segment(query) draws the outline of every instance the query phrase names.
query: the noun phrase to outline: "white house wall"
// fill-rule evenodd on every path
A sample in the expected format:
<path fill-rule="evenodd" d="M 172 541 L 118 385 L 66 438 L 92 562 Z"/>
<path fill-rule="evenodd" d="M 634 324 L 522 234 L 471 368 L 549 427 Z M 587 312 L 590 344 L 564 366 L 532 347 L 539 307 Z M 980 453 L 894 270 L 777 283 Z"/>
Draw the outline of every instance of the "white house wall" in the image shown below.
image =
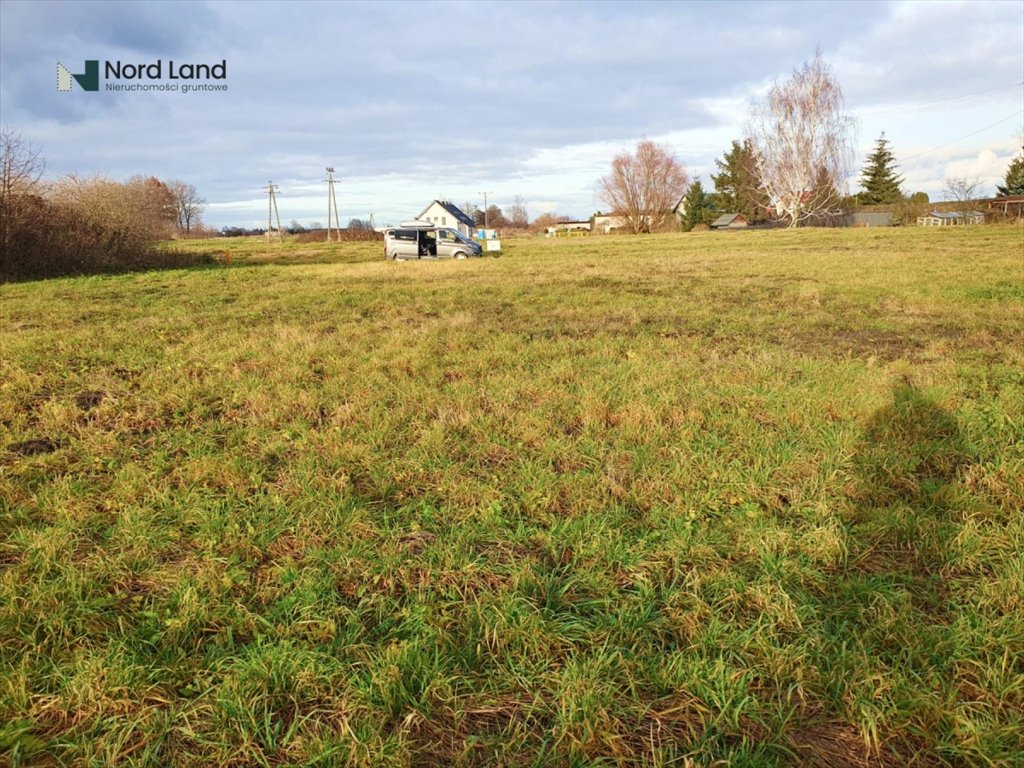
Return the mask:
<path fill-rule="evenodd" d="M 433 202 L 418 218 L 422 220 L 430 221 L 438 226 L 448 227 L 456 230 L 467 236 L 471 235 L 470 228 L 461 222 L 454 216 L 444 208 L 436 202 Z"/>

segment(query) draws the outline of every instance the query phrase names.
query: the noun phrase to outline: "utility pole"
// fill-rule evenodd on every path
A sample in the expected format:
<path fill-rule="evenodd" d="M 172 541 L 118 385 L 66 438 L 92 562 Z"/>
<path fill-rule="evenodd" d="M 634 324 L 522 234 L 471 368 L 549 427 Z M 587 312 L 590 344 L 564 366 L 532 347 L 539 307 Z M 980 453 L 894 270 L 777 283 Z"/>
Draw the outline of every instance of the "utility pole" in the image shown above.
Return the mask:
<path fill-rule="evenodd" d="M 484 201 L 484 227 L 487 228 L 488 226 L 488 209 L 487 198 L 489 194 L 493 194 L 493 192 L 484 191 L 477 194 L 482 194 Z"/>
<path fill-rule="evenodd" d="M 268 193 L 268 217 L 267 238 L 268 244 L 272 237 L 272 216 L 276 216 L 277 226 L 277 233 L 279 242 L 283 239 L 278 208 L 276 198 L 276 191 L 279 187 L 272 182 L 268 180 L 266 189 Z"/>
<path fill-rule="evenodd" d="M 333 188 L 333 167 L 326 167 L 327 174 L 328 194 L 328 209 L 327 226 L 326 241 L 331 243 L 332 200 L 331 199 L 331 195 Z"/>
<path fill-rule="evenodd" d="M 333 167 L 326 167 L 327 174 L 328 178 L 326 179 L 328 186 L 328 214 L 327 237 L 327 242 L 331 242 L 331 227 L 332 205 L 333 203 L 333 210 L 335 227 L 338 231 L 337 241 L 341 242 L 340 232 L 341 228 L 340 223 L 335 192 L 333 175 L 335 171 Z"/>

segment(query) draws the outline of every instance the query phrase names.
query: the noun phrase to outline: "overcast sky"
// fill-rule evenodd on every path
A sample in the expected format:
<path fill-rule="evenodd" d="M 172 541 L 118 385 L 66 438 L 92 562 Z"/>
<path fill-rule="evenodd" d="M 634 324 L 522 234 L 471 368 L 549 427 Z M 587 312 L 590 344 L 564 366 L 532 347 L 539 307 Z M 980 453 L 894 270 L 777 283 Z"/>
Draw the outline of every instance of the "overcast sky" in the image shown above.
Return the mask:
<path fill-rule="evenodd" d="M 521 194 L 532 216 L 548 210 L 584 219 L 601 206 L 594 189 L 615 155 L 645 137 L 670 146 L 707 188 L 714 161 L 741 135 L 749 106 L 775 79 L 784 80 L 820 46 L 858 123 L 856 172 L 884 128 L 910 192 L 923 191 L 940 200 L 945 177 L 978 178 L 989 195 L 1020 148 L 1024 109 L 1024 3 L 1014 0 L 993 2 L 583 3 L 52 2 L 4 0 L 0 4 L 0 120 L 42 149 L 51 178 L 72 172 L 123 178 L 139 173 L 192 182 L 210 203 L 204 219 L 213 226 L 266 224 L 266 180 L 278 183 L 281 221 L 326 222 L 325 165 L 334 165 L 342 220 L 374 214 L 378 224 L 412 218 L 436 197 L 482 204 L 482 193 L 501 206 Z M 79 74 L 88 60 L 149 64 L 161 59 L 166 83 L 169 63 L 227 64 L 226 92 L 107 92 L 102 70 L 100 92 L 56 92 L 56 62 Z"/>

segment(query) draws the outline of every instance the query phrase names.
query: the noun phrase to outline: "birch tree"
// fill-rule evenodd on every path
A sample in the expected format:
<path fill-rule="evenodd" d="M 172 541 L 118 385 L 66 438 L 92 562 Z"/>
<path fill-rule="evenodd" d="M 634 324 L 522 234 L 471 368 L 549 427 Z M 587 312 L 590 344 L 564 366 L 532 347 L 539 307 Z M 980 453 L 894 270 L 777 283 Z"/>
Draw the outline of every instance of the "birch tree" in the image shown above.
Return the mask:
<path fill-rule="evenodd" d="M 845 182 L 853 162 L 852 136 L 855 125 L 854 118 L 846 112 L 842 91 L 830 68 L 823 60 L 819 49 L 813 60 L 794 72 L 787 82 L 773 84 L 764 101 L 754 104 L 748 127 L 749 136 L 754 148 L 761 184 L 778 216 L 788 221 L 791 227 L 830 212 L 838 194 L 845 194 Z"/>

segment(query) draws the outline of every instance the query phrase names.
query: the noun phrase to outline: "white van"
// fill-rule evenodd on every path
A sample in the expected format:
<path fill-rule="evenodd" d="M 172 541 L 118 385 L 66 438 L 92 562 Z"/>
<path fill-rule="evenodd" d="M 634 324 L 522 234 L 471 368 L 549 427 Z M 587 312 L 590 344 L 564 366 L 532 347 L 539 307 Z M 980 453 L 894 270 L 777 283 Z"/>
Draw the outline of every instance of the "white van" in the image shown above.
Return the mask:
<path fill-rule="evenodd" d="M 404 222 L 398 227 L 384 230 L 384 252 L 386 258 L 394 260 L 433 258 L 463 258 L 482 255 L 482 246 L 457 231 L 447 227 L 438 227 L 435 223 L 418 221 Z"/>

